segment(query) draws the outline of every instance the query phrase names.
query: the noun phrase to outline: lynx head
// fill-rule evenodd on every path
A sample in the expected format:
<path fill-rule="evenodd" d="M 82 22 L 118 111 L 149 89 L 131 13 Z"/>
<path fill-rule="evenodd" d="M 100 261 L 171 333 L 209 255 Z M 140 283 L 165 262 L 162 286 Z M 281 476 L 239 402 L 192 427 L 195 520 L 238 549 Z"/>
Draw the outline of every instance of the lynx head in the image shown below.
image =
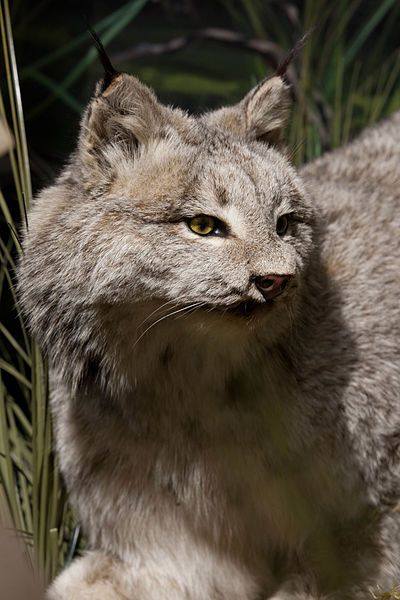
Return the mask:
<path fill-rule="evenodd" d="M 312 243 L 311 213 L 298 175 L 278 148 L 289 110 L 289 88 L 279 74 L 262 82 L 237 105 L 195 117 L 161 104 L 151 90 L 131 75 L 117 73 L 106 82 L 101 82 L 83 117 L 78 147 L 64 172 L 55 185 L 42 192 L 31 211 L 20 275 L 22 298 L 35 334 L 66 374 L 78 381 L 90 361 L 103 364 L 120 363 L 120 352 L 131 355 L 151 344 L 161 344 L 164 338 L 188 335 L 194 345 L 204 336 L 213 343 L 226 338 L 239 341 L 259 334 L 274 340 L 287 328 Z"/>

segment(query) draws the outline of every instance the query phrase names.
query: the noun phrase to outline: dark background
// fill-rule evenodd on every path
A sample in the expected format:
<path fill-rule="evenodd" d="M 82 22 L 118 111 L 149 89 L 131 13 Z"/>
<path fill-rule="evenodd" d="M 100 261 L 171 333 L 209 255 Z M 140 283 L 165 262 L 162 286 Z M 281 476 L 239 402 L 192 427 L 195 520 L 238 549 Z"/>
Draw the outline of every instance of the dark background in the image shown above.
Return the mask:
<path fill-rule="evenodd" d="M 75 144 L 80 114 L 102 72 L 86 30 L 86 19 L 99 32 L 117 69 L 133 73 L 153 87 L 162 100 L 196 112 L 238 100 L 255 83 L 276 68 L 277 58 L 284 56 L 306 30 L 316 27 L 300 58 L 294 63 L 293 76 L 299 83 L 295 93 L 297 102 L 288 140 L 295 146 L 302 146 L 295 161 L 302 162 L 348 139 L 364 126 L 400 106 L 399 81 L 400 2 L 388 0 L 312 1 L 258 0 L 135 0 L 131 2 L 96 0 L 90 2 L 50 0 L 13 0 L 11 7 L 34 188 L 40 187 L 52 179 Z M 172 41 L 183 44 L 181 48 L 168 52 L 165 43 Z M 254 40 L 262 42 L 261 48 L 248 49 Z M 214 41 L 213 37 L 229 37 L 229 41 Z"/>

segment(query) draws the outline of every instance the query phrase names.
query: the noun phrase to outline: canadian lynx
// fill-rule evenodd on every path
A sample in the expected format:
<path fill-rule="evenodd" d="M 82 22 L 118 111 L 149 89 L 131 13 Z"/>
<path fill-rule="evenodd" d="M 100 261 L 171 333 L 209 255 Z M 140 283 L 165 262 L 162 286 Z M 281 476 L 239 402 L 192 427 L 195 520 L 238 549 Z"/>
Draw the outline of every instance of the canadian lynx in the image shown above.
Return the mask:
<path fill-rule="evenodd" d="M 30 213 L 18 277 L 23 305 L 33 332 L 50 358 L 51 404 L 62 473 L 88 540 L 89 551 L 61 573 L 48 592 L 50 600 L 201 600 L 368 599 L 370 593 L 400 585 L 400 514 L 396 511 L 400 490 L 400 373 L 396 356 L 399 340 L 399 205 L 400 112 L 348 146 L 296 171 L 279 147 L 290 106 L 289 88 L 279 73 L 263 82 L 236 105 L 195 117 L 161 104 L 150 89 L 129 74 L 111 74 L 101 82 L 83 117 L 78 146 L 57 182 L 39 194 Z"/>

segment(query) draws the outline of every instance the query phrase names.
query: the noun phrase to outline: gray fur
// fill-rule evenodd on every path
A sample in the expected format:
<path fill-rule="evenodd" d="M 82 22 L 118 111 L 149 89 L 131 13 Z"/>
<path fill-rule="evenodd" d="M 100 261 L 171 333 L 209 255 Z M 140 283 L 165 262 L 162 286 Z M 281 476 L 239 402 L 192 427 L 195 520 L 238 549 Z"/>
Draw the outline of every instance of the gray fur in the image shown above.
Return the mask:
<path fill-rule="evenodd" d="M 51 600 L 164 600 L 258 600 L 367 598 L 370 591 L 400 584 L 398 512 L 400 419 L 398 351 L 399 197 L 400 112 L 353 143 L 296 172 L 276 146 L 289 109 L 287 87 L 278 76 L 266 81 L 238 105 L 196 118 L 159 104 L 153 93 L 134 78 L 122 74 L 92 100 L 83 119 L 78 148 L 58 181 L 38 196 L 31 211 L 18 275 L 22 302 L 33 331 L 50 358 L 51 400 L 61 469 L 92 551 L 63 571 L 48 593 Z M 228 223 L 229 237 L 201 237 L 190 231 L 184 219 L 207 213 Z M 254 277 L 273 273 L 293 276 L 283 295 L 267 305 L 254 283 Z M 244 301 L 259 303 L 260 308 L 246 318 L 229 309 Z M 276 235 L 277 217 L 295 213 L 286 237 Z"/>

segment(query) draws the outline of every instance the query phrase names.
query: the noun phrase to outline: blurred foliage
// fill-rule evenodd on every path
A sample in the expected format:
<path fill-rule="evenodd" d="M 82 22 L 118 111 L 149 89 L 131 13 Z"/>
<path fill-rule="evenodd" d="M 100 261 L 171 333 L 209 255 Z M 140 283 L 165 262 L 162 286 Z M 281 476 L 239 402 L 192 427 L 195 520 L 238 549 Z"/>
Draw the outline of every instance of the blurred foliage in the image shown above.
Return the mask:
<path fill-rule="evenodd" d="M 165 0 L 95 1 L 13 0 L 10 12 L 7 0 L 1 0 L 2 70 L 0 116 L 8 124 L 16 143 L 7 157 L 0 159 L 1 188 L 0 199 L 0 292 L 2 305 L 0 337 L 0 513 L 15 524 L 26 542 L 27 552 L 32 562 L 39 562 L 48 581 L 75 552 L 79 530 L 68 507 L 54 457 L 48 408 L 46 369 L 36 344 L 30 339 L 18 309 L 14 280 L 15 261 L 20 251 L 18 236 L 33 190 L 51 182 L 75 144 L 80 114 L 102 73 L 86 29 L 86 18 L 100 35 L 117 69 L 133 73 L 156 90 L 161 100 L 197 112 L 239 100 L 258 81 L 272 72 L 306 30 L 313 33 L 288 72 L 295 100 L 287 137 L 294 161 L 299 164 L 352 138 L 358 131 L 400 107 L 400 68 L 399 53 L 400 5 L 397 0 L 292 0 Z M 14 34 L 18 72 L 15 61 L 11 24 Z"/>
<path fill-rule="evenodd" d="M 371 123 L 400 107 L 399 66 L 400 3 L 396 0 L 310 0 L 290 2 L 283 0 L 176 0 L 127 2 L 109 1 L 76 2 L 15 0 L 12 4 L 14 30 L 35 188 L 51 179 L 74 146 L 80 114 L 93 91 L 95 82 L 102 74 L 86 28 L 86 18 L 100 35 L 117 68 L 134 74 L 153 87 L 162 100 L 198 112 L 240 99 L 254 83 L 274 71 L 277 62 L 271 57 L 233 43 L 197 38 L 196 33 L 212 28 L 241 33 L 247 40 L 261 40 L 271 43 L 282 58 L 305 32 L 315 28 L 301 55 L 292 68 L 295 104 L 288 136 L 291 147 L 297 149 L 295 160 L 299 163 L 317 156 L 324 150 L 346 141 L 367 124 Z M 192 36 L 193 41 L 174 52 L 153 55 L 154 46 L 184 36 Z M 133 59 L 124 59 L 128 51 L 140 46 L 149 51 Z"/>

